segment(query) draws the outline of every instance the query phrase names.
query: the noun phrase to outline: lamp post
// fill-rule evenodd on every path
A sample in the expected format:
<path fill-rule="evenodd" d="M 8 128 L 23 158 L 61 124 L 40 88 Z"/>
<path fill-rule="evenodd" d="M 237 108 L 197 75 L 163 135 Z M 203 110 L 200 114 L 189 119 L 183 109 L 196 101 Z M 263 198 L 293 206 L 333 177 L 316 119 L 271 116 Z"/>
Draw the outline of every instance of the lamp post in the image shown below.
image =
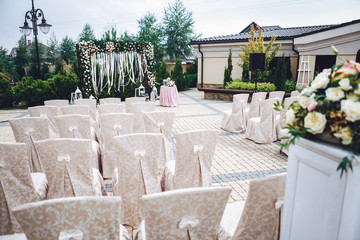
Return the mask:
<path fill-rule="evenodd" d="M 33 30 L 33 32 L 35 39 L 36 51 L 37 57 L 38 73 L 39 78 L 40 76 L 40 64 L 39 53 L 37 35 L 38 35 L 38 31 L 37 27 L 39 27 L 41 31 L 45 34 L 47 34 L 50 30 L 51 25 L 46 23 L 46 20 L 45 20 L 43 11 L 40 9 L 35 9 L 34 6 L 34 1 L 32 0 L 32 8 L 31 10 L 26 12 L 25 15 L 25 19 L 24 26 L 20 27 L 20 31 L 26 36 L 28 36 L 31 34 L 31 30 Z M 32 27 L 30 27 L 27 21 L 28 20 L 32 22 Z M 42 19 L 40 24 L 37 23 L 37 22 L 41 16 Z"/>

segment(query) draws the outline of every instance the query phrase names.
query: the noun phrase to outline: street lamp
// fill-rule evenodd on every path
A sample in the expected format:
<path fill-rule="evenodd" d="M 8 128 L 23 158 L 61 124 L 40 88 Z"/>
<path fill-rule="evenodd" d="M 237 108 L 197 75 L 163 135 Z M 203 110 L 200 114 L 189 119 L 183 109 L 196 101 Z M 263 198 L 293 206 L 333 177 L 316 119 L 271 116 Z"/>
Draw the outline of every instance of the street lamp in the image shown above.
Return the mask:
<path fill-rule="evenodd" d="M 37 37 L 38 33 L 37 27 L 39 27 L 41 31 L 45 34 L 47 34 L 50 30 L 51 25 L 46 23 L 46 20 L 45 20 L 43 11 L 40 9 L 35 9 L 34 6 L 34 1 L 32 0 L 32 8 L 31 10 L 26 12 L 24 26 L 20 27 L 20 31 L 26 36 L 28 36 L 31 34 L 31 30 L 33 30 L 34 38 L 35 36 L 36 52 L 37 56 L 38 72 L 38 76 L 40 76 L 40 64 L 39 53 Z M 27 21 L 28 20 L 32 22 L 32 27 L 30 27 Z M 37 22 L 41 16 L 41 24 L 37 24 Z"/>

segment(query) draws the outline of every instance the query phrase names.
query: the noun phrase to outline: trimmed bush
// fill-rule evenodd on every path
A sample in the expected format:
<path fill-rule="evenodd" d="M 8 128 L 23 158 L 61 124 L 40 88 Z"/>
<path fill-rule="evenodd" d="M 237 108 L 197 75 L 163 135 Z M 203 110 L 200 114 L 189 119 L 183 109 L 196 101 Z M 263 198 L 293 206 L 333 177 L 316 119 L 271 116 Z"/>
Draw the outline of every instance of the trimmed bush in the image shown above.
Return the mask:
<path fill-rule="evenodd" d="M 13 106 L 12 105 L 13 99 L 13 95 L 11 87 L 11 83 L 9 77 L 2 73 L 0 73 L 0 108 L 9 107 Z"/>
<path fill-rule="evenodd" d="M 248 90 L 253 91 L 255 88 L 255 83 L 246 82 L 242 82 L 240 79 L 234 79 L 233 81 L 227 84 L 225 88 L 228 89 L 244 90 Z M 268 92 L 275 91 L 276 89 L 275 85 L 271 83 L 266 82 L 264 83 L 257 83 L 257 90 L 260 91 L 264 91 Z"/>
<path fill-rule="evenodd" d="M 178 90 L 180 91 L 185 89 L 189 87 L 188 86 L 185 78 L 184 77 L 184 76 L 180 59 L 177 58 L 176 61 L 175 66 L 172 72 L 171 73 L 171 79 L 174 80 Z"/>
<path fill-rule="evenodd" d="M 63 75 L 59 73 L 52 79 L 48 79 L 49 84 L 51 87 L 53 91 L 54 95 L 55 98 L 60 99 L 66 99 L 71 100 L 71 92 L 75 91 L 79 83 L 79 79 L 75 73 L 70 73 L 66 75 Z"/>
<path fill-rule="evenodd" d="M 286 80 L 284 84 L 284 91 L 286 92 L 290 92 L 295 90 L 296 88 L 296 82 L 293 80 Z"/>
<path fill-rule="evenodd" d="M 163 84 L 163 80 L 168 78 L 170 75 L 167 71 L 166 69 L 167 67 L 166 61 L 163 59 L 159 68 L 156 74 L 155 73 L 156 79 L 156 87 L 158 88 L 158 92 L 160 92 L 160 86 L 164 85 Z"/>

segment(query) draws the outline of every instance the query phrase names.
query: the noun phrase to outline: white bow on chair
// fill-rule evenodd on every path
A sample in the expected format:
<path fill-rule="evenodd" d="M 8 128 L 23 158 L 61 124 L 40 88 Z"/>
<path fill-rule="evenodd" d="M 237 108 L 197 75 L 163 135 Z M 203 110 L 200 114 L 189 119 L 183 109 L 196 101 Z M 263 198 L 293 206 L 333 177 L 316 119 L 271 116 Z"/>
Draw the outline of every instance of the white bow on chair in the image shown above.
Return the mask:
<path fill-rule="evenodd" d="M 120 135 L 119 131 L 123 128 L 122 127 L 120 124 L 114 124 L 113 127 L 114 130 L 116 131 L 117 135 Z"/>
<path fill-rule="evenodd" d="M 61 162 L 65 161 L 66 162 L 70 162 L 70 158 L 71 159 L 69 155 L 63 155 L 65 156 L 59 155 L 57 159 L 60 163 Z"/>
<path fill-rule="evenodd" d="M 28 136 L 32 135 L 31 134 L 34 130 L 35 129 L 31 128 L 29 129 L 24 133 Z"/>
<path fill-rule="evenodd" d="M 183 217 L 179 223 L 178 227 L 180 228 L 178 229 L 182 229 L 186 228 L 187 232 L 188 239 L 191 240 L 191 236 L 189 228 L 194 228 L 198 226 L 200 222 L 199 219 L 198 219 L 193 216 L 189 216 L 187 217 Z"/>
<path fill-rule="evenodd" d="M 83 239 L 83 232 L 81 230 L 75 229 L 77 230 L 65 230 L 60 232 L 58 240 L 79 240 Z"/>

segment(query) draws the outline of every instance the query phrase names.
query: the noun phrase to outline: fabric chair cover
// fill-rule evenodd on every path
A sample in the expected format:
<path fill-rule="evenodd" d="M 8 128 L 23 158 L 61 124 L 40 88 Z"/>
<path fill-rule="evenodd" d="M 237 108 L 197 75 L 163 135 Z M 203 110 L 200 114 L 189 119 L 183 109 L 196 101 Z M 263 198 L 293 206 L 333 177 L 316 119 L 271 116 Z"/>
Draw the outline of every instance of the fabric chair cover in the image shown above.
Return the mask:
<path fill-rule="evenodd" d="M 255 92 L 257 93 L 253 93 L 252 96 L 251 102 L 249 108 L 245 109 L 246 117 L 246 122 L 248 122 L 250 118 L 259 117 L 261 113 L 264 102 L 267 95 L 267 93 L 265 92 Z"/>
<path fill-rule="evenodd" d="M 99 101 L 100 101 L 100 105 L 105 104 L 121 104 L 121 98 L 114 98 L 110 97 L 108 98 L 100 98 Z"/>
<path fill-rule="evenodd" d="M 295 90 L 291 92 L 290 97 L 299 97 L 301 93 L 297 90 Z"/>
<path fill-rule="evenodd" d="M 28 240 L 39 240 L 58 239 L 62 240 L 79 239 L 106 239 L 131 240 L 126 229 L 120 223 L 121 197 L 77 197 L 75 198 L 68 198 L 56 199 L 21 205 L 12 209 L 13 213 L 23 228 Z"/>
<path fill-rule="evenodd" d="M 90 115 L 89 108 L 88 106 L 84 105 L 71 105 L 69 106 L 61 107 L 62 113 L 64 115 L 75 114 L 86 115 Z"/>
<path fill-rule="evenodd" d="M 62 115 L 61 107 L 67 106 L 69 105 L 69 101 L 66 99 L 57 99 L 53 100 L 50 100 L 44 101 L 44 105 L 47 106 L 54 106 L 58 107 L 58 115 Z"/>
<path fill-rule="evenodd" d="M 195 130 L 197 131 L 192 131 L 176 134 L 176 160 L 167 162 L 165 168 L 163 177 L 161 181 L 162 187 L 165 191 L 183 188 L 198 187 L 211 187 L 211 169 L 212 161 L 216 146 L 219 134 L 219 130 Z"/>
<path fill-rule="evenodd" d="M 280 213 L 284 199 L 286 179 L 286 173 L 282 173 L 251 181 L 249 188 L 248 196 L 244 205 L 236 203 L 228 203 L 225 209 L 223 217 L 221 222 L 222 230 L 219 236 L 219 240 L 231 240 L 229 239 L 245 240 L 262 239 L 277 240 L 279 235 Z"/>
<path fill-rule="evenodd" d="M 137 226 L 140 222 L 141 211 L 140 202 L 142 195 L 160 192 L 161 190 L 160 182 L 158 176 L 158 168 L 157 163 L 160 156 L 160 149 L 162 138 L 162 134 L 148 133 L 144 133 L 140 134 L 132 134 L 113 137 L 114 151 L 114 156 L 118 156 L 115 162 L 116 167 L 113 174 L 112 183 L 114 196 L 121 196 L 123 200 L 123 205 L 122 209 L 123 215 L 121 219 L 123 224 L 127 224 L 131 226 Z"/>
<path fill-rule="evenodd" d="M 72 115 L 68 115 L 60 116 L 55 117 L 56 122 L 59 132 L 60 138 L 67 138 L 88 139 L 92 139 L 92 163 L 94 168 L 99 169 L 100 163 L 100 159 L 101 153 L 99 144 L 94 140 L 96 139 L 95 135 L 95 131 L 90 125 L 90 115 L 81 115 L 76 114 Z"/>
<path fill-rule="evenodd" d="M 281 101 L 282 102 L 283 97 L 284 99 L 285 91 L 272 91 L 274 92 L 270 92 L 269 95 L 269 99 L 274 98 L 278 98 L 280 102 Z"/>
<path fill-rule="evenodd" d="M 30 202 L 39 201 L 46 197 L 46 188 L 44 192 L 36 192 L 33 180 L 32 180 L 30 172 L 30 161 L 28 157 L 27 148 L 25 143 L 0 143 L 0 221 L 0 235 L 19 233 L 23 231 L 13 215 L 9 210 L 10 209 L 19 205 Z M 44 177 L 45 183 L 46 185 L 46 180 Z"/>
<path fill-rule="evenodd" d="M 127 112 L 128 112 L 128 108 L 129 104 L 141 102 L 145 102 L 145 98 L 143 97 L 129 97 L 125 99 L 126 111 Z"/>
<path fill-rule="evenodd" d="M 113 153 L 113 150 L 111 149 L 112 145 L 106 143 L 112 140 L 112 137 L 117 136 L 124 135 L 132 133 L 133 130 L 134 114 L 128 113 L 110 113 L 108 114 L 104 114 L 100 115 L 100 119 L 101 153 L 101 158 L 103 174 L 103 178 L 111 178 L 115 167 L 115 163 L 116 157 Z"/>
<path fill-rule="evenodd" d="M 91 154 L 91 140 L 87 139 L 51 139 L 34 142 L 44 168 L 47 178 L 49 186 L 49 190 L 47 195 L 47 199 L 78 196 L 106 195 L 105 187 L 100 174 L 98 170 L 92 167 Z"/>
<path fill-rule="evenodd" d="M 282 137 L 280 131 L 283 128 L 287 125 L 286 122 L 286 112 L 291 104 L 296 100 L 297 100 L 297 97 L 288 97 L 290 98 L 285 98 L 284 103 L 284 110 L 283 108 L 280 112 L 279 118 L 277 119 L 277 123 L 276 128 L 277 138 L 280 139 Z"/>
<path fill-rule="evenodd" d="M 163 138 L 161 146 L 161 151 L 160 162 L 158 163 L 160 176 L 162 175 L 165 167 L 166 162 L 172 160 L 172 149 L 171 140 L 172 128 L 174 123 L 175 117 L 175 112 L 144 112 L 143 114 L 144 120 L 145 132 L 150 133 L 159 133 L 163 134 Z"/>
<path fill-rule="evenodd" d="M 276 120 L 275 111 L 273 108 L 277 100 L 275 97 L 271 99 L 267 99 L 264 104 L 263 111 L 261 117 L 253 118 L 249 119 L 248 125 L 245 133 L 245 137 L 252 140 L 257 143 L 270 143 L 276 141 L 277 137 L 276 136 Z"/>
<path fill-rule="evenodd" d="M 0 240 L 27 240 L 26 235 L 22 233 L 17 233 L 19 234 L 5 235 L 0 235 Z"/>
<path fill-rule="evenodd" d="M 99 115 L 110 113 L 122 113 L 124 109 L 124 105 L 120 104 L 113 103 L 109 103 L 107 104 L 102 104 L 97 106 L 97 108 Z"/>
<path fill-rule="evenodd" d="M 246 128 L 246 120 L 245 111 L 247 103 L 249 96 L 249 94 L 237 94 L 232 97 L 234 98 L 233 99 L 232 110 L 227 111 L 223 112 L 224 116 L 222 121 L 221 128 L 227 131 L 232 132 L 240 132 L 245 130 Z"/>
<path fill-rule="evenodd" d="M 142 197 L 142 201 L 144 210 L 144 220 L 140 226 L 135 238 L 137 240 L 178 239 L 217 239 L 220 223 L 231 189 L 230 187 L 214 187 L 210 188 L 194 188 L 178 190 L 148 195 Z"/>
<path fill-rule="evenodd" d="M 133 113 L 134 115 L 134 119 L 133 132 L 136 133 L 142 133 L 145 131 L 144 126 L 144 121 L 142 112 L 151 112 L 155 111 L 155 104 L 151 102 L 145 102 L 143 103 L 139 102 L 137 103 L 132 103 L 127 105 L 127 112 L 129 113 Z"/>
<path fill-rule="evenodd" d="M 74 101 L 74 104 L 77 105 L 81 105 L 88 106 L 89 110 L 89 113 L 92 118 L 96 121 L 96 106 L 97 104 L 96 99 L 78 99 Z"/>
<path fill-rule="evenodd" d="M 28 110 L 30 117 L 47 117 L 49 120 L 49 127 L 50 137 L 53 138 L 57 138 L 60 136 L 56 127 L 55 118 L 53 118 L 59 114 L 58 107 L 54 106 L 37 106 L 35 107 L 29 107 Z"/>
<path fill-rule="evenodd" d="M 14 134 L 16 142 L 26 143 L 28 151 L 28 156 L 30 156 L 31 166 L 31 172 L 43 172 L 41 161 L 39 159 L 36 149 L 34 145 L 34 141 L 48 139 L 50 138 L 49 127 L 49 122 L 48 118 L 44 117 L 23 117 L 25 118 L 10 119 L 9 122 Z"/>

